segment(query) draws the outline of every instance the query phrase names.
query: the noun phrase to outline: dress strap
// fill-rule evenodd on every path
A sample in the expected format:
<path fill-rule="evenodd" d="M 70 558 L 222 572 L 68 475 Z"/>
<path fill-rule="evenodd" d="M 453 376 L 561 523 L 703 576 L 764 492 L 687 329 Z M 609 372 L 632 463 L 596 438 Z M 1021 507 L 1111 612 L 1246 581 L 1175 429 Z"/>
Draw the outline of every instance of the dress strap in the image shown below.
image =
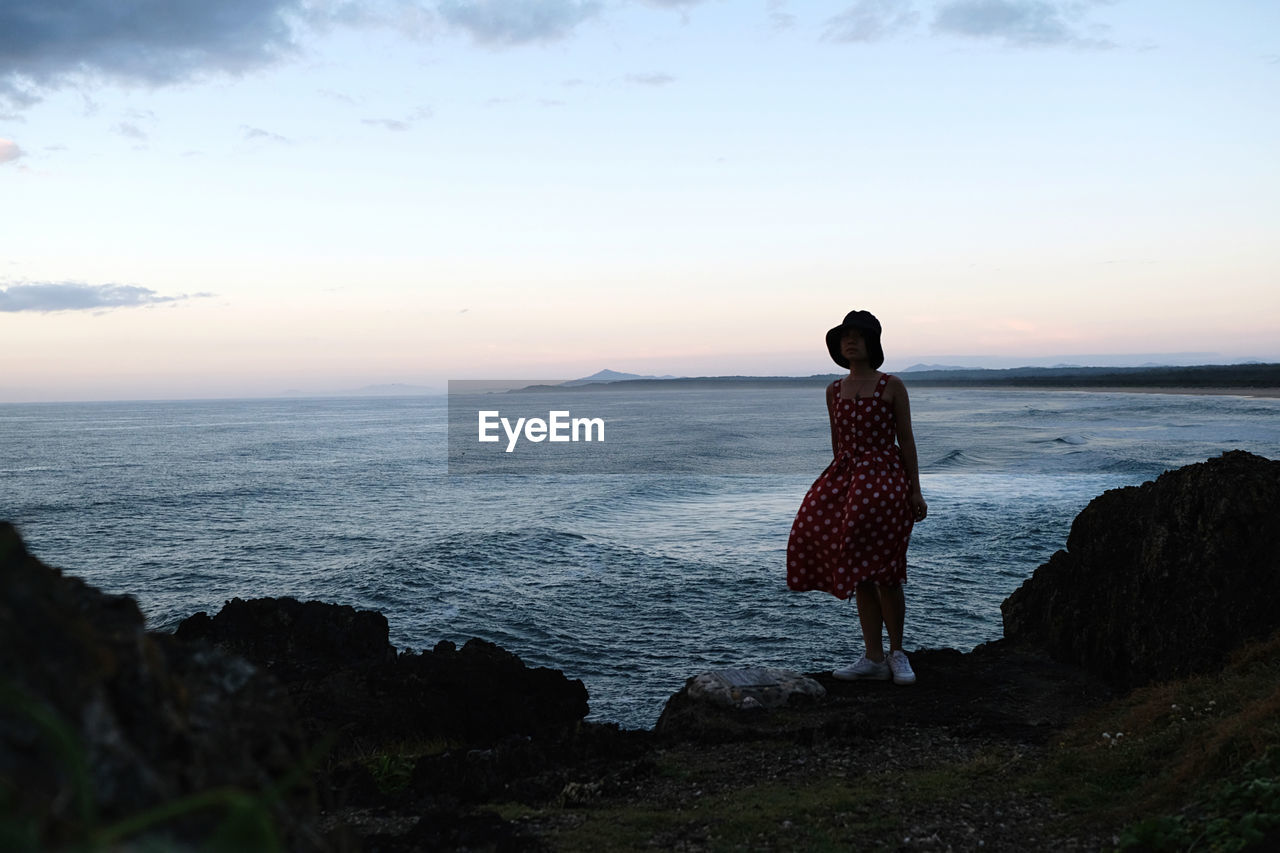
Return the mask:
<path fill-rule="evenodd" d="M 872 397 L 876 399 L 883 399 L 885 389 L 890 375 L 886 373 L 882 375 L 876 384 L 872 393 Z"/>

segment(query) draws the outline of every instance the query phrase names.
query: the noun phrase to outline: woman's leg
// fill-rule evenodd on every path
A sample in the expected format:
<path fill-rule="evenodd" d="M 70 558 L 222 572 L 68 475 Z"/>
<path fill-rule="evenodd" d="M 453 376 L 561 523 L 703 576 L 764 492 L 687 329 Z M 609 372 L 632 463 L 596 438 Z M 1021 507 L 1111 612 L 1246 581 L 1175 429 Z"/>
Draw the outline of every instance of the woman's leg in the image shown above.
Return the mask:
<path fill-rule="evenodd" d="M 878 663 L 884 659 L 881 628 L 884 621 L 884 614 L 882 610 L 882 598 L 876 584 L 868 582 L 856 585 L 856 601 L 859 619 L 863 635 L 867 658 Z M 899 641 L 902 636 L 899 631 Z"/>
<path fill-rule="evenodd" d="M 883 616 L 889 639 L 890 651 L 902 650 L 905 619 L 905 599 L 902 584 L 891 585 L 877 585 L 876 589 L 879 605 L 878 610 Z M 879 643 L 879 632 L 877 628 L 877 646 Z M 858 604 L 861 612 L 861 597 Z M 864 634 L 866 628 L 863 622 Z"/>

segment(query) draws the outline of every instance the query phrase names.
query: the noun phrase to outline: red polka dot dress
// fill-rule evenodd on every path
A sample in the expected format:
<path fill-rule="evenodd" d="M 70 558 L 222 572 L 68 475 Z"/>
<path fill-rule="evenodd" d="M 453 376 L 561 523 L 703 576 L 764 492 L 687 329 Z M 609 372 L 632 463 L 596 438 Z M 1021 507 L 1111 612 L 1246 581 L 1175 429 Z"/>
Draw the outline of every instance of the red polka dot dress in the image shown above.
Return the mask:
<path fill-rule="evenodd" d="M 841 397 L 839 379 L 827 388 L 827 403 L 836 438 L 836 456 L 807 492 L 791 528 L 787 556 L 787 580 L 789 588 L 797 591 L 822 590 L 844 600 L 852 596 L 858 583 L 869 581 L 885 584 L 903 583 L 906 579 L 906 554 L 913 523 L 907 478 L 896 439 L 896 424 L 891 406 L 882 399 L 889 375 L 879 379 L 870 398 L 848 399 Z"/>

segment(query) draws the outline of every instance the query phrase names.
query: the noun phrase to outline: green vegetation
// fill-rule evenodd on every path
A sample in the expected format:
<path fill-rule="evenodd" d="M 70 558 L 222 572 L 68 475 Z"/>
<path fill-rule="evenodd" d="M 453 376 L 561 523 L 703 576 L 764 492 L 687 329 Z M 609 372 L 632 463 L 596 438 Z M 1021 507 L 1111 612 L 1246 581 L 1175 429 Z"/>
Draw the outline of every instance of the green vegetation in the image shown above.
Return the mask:
<path fill-rule="evenodd" d="M 1234 851 L 1263 848 L 1280 834 L 1280 639 L 1280 634 L 1238 651 L 1221 672 L 1142 688 L 1087 713 L 1041 748 L 956 737 L 934 729 L 927 743 L 875 739 L 880 751 L 871 756 L 870 743 L 841 737 L 818 746 L 788 737 L 713 745 L 688 742 L 650 755 L 630 771 L 616 765 L 606 777 L 571 781 L 555 801 L 541 807 L 510 803 L 495 807 L 502 818 L 519 823 L 559 851 L 694 848 L 796 850 L 896 849 L 911 834 L 938 835 L 937 843 L 969 848 L 984 838 L 988 847 L 1044 846 L 1032 840 L 1077 838 L 1123 851 Z M 294 781 L 257 793 L 225 788 L 202 792 L 121 820 L 104 821 L 93 800 L 84 752 L 63 720 L 11 688 L 3 688 L 0 705 L 39 732 L 59 761 L 69 806 L 56 829 L 21 811 L 16 782 L 0 779 L 0 849 L 101 850 L 131 843 L 162 850 L 171 828 L 198 818 L 209 826 L 206 850 L 282 849 L 276 819 L 280 794 Z M 363 763 L 385 794 L 406 789 L 418 760 L 459 746 L 439 739 L 350 750 L 342 760 Z"/>
<path fill-rule="evenodd" d="M 160 850 L 177 849 L 166 828 L 175 823 L 208 812 L 216 816 L 200 849 L 214 853 L 250 850 L 268 852 L 283 850 L 273 808 L 285 791 L 302 779 L 306 768 L 300 768 L 280 785 L 257 793 L 231 787 L 221 787 L 195 793 L 111 822 L 100 817 L 93 796 L 86 751 L 71 727 L 58 714 L 5 681 L 0 681 L 0 706 L 32 725 L 52 748 L 68 787 L 68 797 L 73 804 L 73 819 L 48 827 L 48 816 L 36 814 L 22 808 L 17 788 L 21 781 L 0 778 L 0 851 L 32 851 L 54 849 L 82 851 L 118 850 L 126 841 L 143 842 L 139 849 Z"/>
<path fill-rule="evenodd" d="M 383 794 L 393 794 L 404 790 L 410 784 L 415 766 L 420 758 L 438 755 L 461 746 L 458 742 L 437 738 L 404 741 L 398 744 L 386 745 L 368 751 L 354 750 L 355 759 L 366 768 Z"/>
<path fill-rule="evenodd" d="M 662 754 L 642 797 L 603 797 L 593 802 L 574 798 L 572 807 L 536 809 L 510 803 L 499 810 L 505 819 L 541 825 L 553 849 L 568 851 L 677 849 L 684 845 L 715 850 L 761 849 L 807 851 L 847 851 L 856 838 L 856 849 L 897 848 L 903 837 L 911 835 L 914 818 L 956 813 L 956 803 L 1007 798 L 1005 774 L 1025 757 L 1015 750 L 987 750 L 966 761 L 936 765 L 924 770 L 851 774 L 834 765 L 811 772 L 795 762 L 805 749 L 793 743 L 772 742 L 742 745 L 743 753 L 725 755 L 705 746 L 689 744 Z M 745 753 L 751 753 L 755 764 L 783 768 L 776 778 L 744 781 L 739 774 Z"/>
<path fill-rule="evenodd" d="M 1195 849 L 1210 851 L 1242 851 L 1261 844 L 1268 835 L 1280 829 L 1280 748 L 1272 747 L 1262 758 L 1244 765 L 1240 781 L 1222 783 L 1207 803 L 1193 812 L 1159 816 L 1140 821 L 1126 829 L 1121 838 L 1120 849 L 1124 851 L 1177 851 Z"/>
<path fill-rule="evenodd" d="M 1077 722 L 1060 740 L 1036 781 L 1042 788 L 1055 790 L 1061 801 L 1077 816 L 1128 826 L 1120 835 L 1120 850 L 1241 850 L 1280 826 L 1280 634 L 1238 651 L 1223 672 L 1140 689 Z"/>
<path fill-rule="evenodd" d="M 797 765 L 807 749 L 792 742 L 770 741 L 726 746 L 682 745 L 660 755 L 654 772 L 628 789 L 592 798 L 565 797 L 559 805 L 536 809 L 513 804 L 502 807 L 503 817 L 535 825 L 555 850 L 570 851 L 663 849 L 688 845 L 716 850 L 804 850 L 893 849 L 917 828 L 941 832 L 943 842 L 965 846 L 999 834 L 1007 846 L 1029 838 L 1088 838 L 1123 851 L 1239 851 L 1280 830 L 1280 635 L 1239 651 L 1222 672 L 1143 688 L 1085 715 L 1041 750 L 990 745 L 959 761 L 918 762 L 915 769 L 868 772 L 814 760 L 810 770 Z M 761 780 L 744 773 L 744 764 L 776 770 Z"/>
<path fill-rule="evenodd" d="M 1280 634 L 1238 650 L 1222 672 L 1142 688 L 1076 722 L 1052 749 L 1043 769 L 1030 781 L 1041 790 L 1050 791 L 1079 823 L 1100 821 L 1125 828 L 1120 834 L 1120 850 L 1168 851 L 1183 850 L 1231 851 L 1244 849 L 1280 826 Z"/>

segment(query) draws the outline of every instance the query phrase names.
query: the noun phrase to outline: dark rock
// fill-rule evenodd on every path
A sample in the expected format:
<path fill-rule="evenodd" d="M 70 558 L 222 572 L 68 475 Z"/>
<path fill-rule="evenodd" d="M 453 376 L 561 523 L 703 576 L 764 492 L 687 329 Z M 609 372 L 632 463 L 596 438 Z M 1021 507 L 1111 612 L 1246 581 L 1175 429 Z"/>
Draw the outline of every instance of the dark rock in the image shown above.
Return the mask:
<path fill-rule="evenodd" d="M 534 806 L 555 800 L 575 777 L 605 774 L 647 754 L 653 743 L 651 732 L 622 730 L 611 724 L 584 724 L 572 732 L 556 738 L 507 737 L 486 749 L 460 748 L 418 760 L 409 786 L 413 795 L 426 801 L 447 797 L 470 803 L 515 801 Z"/>
<path fill-rule="evenodd" d="M 344 667 L 364 667 L 394 658 L 396 650 L 390 645 L 387 619 L 381 613 L 315 601 L 303 602 L 287 597 L 247 600 L 233 598 L 212 618 L 202 611 L 183 621 L 174 634 L 181 640 L 205 640 L 241 655 L 287 682 L 322 675 Z"/>
<path fill-rule="evenodd" d="M 28 553 L 12 524 L 0 523 L 0 721 L 0 801 L 27 821 L 26 830 L 39 848 L 79 843 L 93 829 L 194 793 L 230 785 L 248 794 L 269 791 L 304 768 L 307 756 L 279 684 L 243 660 L 205 646 L 194 648 L 144 630 L 144 620 L 132 597 L 109 595 L 45 565 Z M 313 795 L 306 782 L 293 785 L 280 802 L 264 795 L 259 803 L 284 828 L 289 845 L 302 849 L 324 846 L 305 826 L 317 814 Z M 226 807 L 188 813 L 157 828 L 173 838 L 205 839 L 230 812 Z"/>
<path fill-rule="evenodd" d="M 1275 523 L 1280 503 L 1280 463 L 1237 450 L 1208 461 L 1168 472 L 1151 482 L 1107 492 L 1090 502 L 1073 523 L 1065 551 L 1057 552 L 1002 604 L 1005 637 L 1013 643 L 1045 649 L 1056 659 L 1078 664 L 1122 688 L 1218 669 L 1230 651 L 1250 639 L 1265 637 L 1280 625 L 1280 526 Z"/>
<path fill-rule="evenodd" d="M 969 739 L 981 738 L 1038 745 L 1084 709 L 1092 707 L 1112 695 L 1104 683 L 1075 666 L 1054 661 L 1041 652 L 1020 650 L 1003 640 L 981 645 L 968 654 L 952 649 L 927 649 L 911 652 L 911 661 L 919 681 L 908 687 L 885 682 L 846 682 L 835 679 L 829 671 L 807 674 L 826 689 L 825 699 L 794 702 L 766 713 L 748 713 L 691 698 L 688 684 L 669 699 L 654 729 L 661 741 L 721 744 L 788 738 L 811 744 L 827 740 L 843 741 L 892 737 L 899 730 L 934 730 Z"/>
<path fill-rule="evenodd" d="M 450 739 L 483 746 L 510 735 L 545 735 L 572 728 L 588 713 L 587 692 L 581 681 L 567 679 L 559 670 L 526 667 L 519 657 L 479 638 L 470 640 L 459 650 L 450 642 L 440 642 L 430 652 L 397 654 L 389 642 L 387 624 L 381 613 L 319 602 L 299 602 L 288 597 L 245 601 L 235 598 L 213 617 L 200 613 L 182 622 L 174 636 L 187 641 L 211 641 L 268 669 L 287 686 L 306 731 L 313 736 L 336 735 L 340 746 L 358 739 L 366 744 L 411 739 Z"/>
<path fill-rule="evenodd" d="M 483 812 L 460 814 L 452 810 L 424 812 L 408 832 L 401 834 L 370 835 L 364 839 L 364 849 L 376 853 L 419 853 L 423 851 L 492 851 L 496 853 L 534 853 L 548 849 L 544 841 L 492 812 Z"/>

